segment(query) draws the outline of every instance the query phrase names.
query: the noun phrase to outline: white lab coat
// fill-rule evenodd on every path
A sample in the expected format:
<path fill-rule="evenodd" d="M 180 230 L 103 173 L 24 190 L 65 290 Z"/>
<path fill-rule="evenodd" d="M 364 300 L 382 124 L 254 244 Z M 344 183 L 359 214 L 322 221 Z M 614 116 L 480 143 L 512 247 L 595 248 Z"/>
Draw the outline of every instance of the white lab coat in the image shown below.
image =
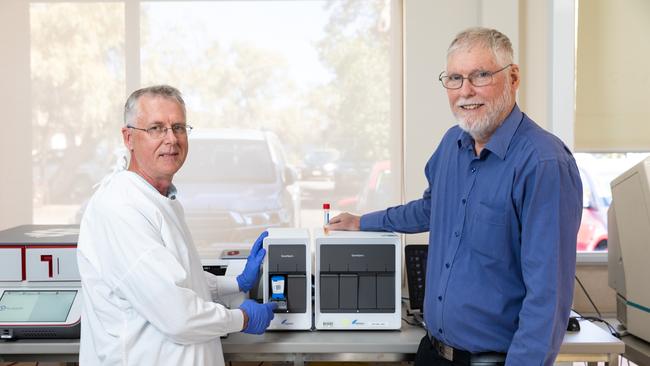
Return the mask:
<path fill-rule="evenodd" d="M 204 272 L 185 221 L 182 207 L 178 201 L 164 196 L 137 174 L 123 170 L 104 180 L 89 202 L 81 223 L 78 247 L 78 261 L 82 282 L 83 304 L 81 328 L 80 365 L 224 365 L 223 354 L 219 336 L 239 331 L 243 328 L 243 313 L 238 309 L 229 310 L 212 299 L 239 291 L 236 279 L 217 277 Z"/>

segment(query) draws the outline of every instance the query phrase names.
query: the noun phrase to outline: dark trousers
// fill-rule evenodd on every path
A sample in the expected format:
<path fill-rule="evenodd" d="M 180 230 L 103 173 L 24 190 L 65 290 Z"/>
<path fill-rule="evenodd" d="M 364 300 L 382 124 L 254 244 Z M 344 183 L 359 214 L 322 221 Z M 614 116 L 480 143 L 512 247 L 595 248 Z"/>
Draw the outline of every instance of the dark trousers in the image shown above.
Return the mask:
<path fill-rule="evenodd" d="M 470 366 L 474 365 L 487 366 L 503 366 L 505 362 L 494 362 L 490 363 L 480 362 L 472 362 L 467 357 L 461 360 L 453 361 L 449 361 L 438 355 L 438 352 L 434 348 L 428 336 L 426 334 L 420 342 L 415 359 L 415 366 Z"/>

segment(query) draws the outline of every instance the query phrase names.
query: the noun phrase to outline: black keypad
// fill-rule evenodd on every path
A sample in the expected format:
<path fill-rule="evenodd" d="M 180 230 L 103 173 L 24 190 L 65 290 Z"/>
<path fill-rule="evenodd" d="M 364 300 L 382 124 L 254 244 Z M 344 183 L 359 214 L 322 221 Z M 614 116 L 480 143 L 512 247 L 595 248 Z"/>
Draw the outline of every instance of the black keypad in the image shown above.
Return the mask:
<path fill-rule="evenodd" d="M 425 285 L 428 245 L 407 245 L 405 248 L 405 261 L 409 294 L 410 310 L 422 310 L 423 306 L 425 291 Z"/>

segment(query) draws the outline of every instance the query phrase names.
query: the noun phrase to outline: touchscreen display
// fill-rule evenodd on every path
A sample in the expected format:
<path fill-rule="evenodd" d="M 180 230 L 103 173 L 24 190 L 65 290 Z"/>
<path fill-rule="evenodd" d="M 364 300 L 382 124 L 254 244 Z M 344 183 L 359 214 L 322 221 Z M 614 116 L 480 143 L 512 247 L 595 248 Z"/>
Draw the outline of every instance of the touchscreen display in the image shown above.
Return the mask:
<path fill-rule="evenodd" d="M 15 323 L 16 322 L 61 322 L 65 321 L 70 310 L 77 292 L 76 290 L 5 290 L 0 300 L 0 323 L 5 322 Z"/>

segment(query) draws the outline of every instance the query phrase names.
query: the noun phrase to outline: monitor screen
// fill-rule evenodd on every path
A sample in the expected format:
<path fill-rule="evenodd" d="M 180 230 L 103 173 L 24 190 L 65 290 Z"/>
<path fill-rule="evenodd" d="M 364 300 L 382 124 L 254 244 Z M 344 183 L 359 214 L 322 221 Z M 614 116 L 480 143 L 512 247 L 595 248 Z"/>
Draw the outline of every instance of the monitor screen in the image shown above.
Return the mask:
<path fill-rule="evenodd" d="M 75 298 L 77 294 L 77 290 L 5 290 L 0 300 L 0 323 L 5 322 L 9 323 L 26 322 L 64 322 L 67 318 Z"/>

